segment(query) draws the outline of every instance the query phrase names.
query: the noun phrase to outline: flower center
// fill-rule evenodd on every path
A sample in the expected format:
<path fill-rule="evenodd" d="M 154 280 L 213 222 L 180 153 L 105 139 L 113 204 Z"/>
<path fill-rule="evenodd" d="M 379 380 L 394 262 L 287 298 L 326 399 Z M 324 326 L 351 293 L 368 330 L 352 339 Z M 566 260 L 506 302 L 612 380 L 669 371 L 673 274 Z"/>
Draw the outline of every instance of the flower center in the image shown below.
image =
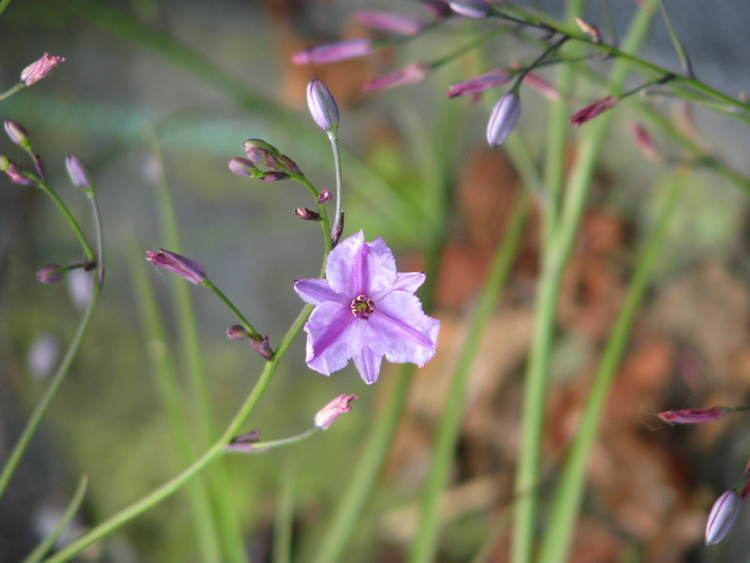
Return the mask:
<path fill-rule="evenodd" d="M 375 309 L 373 301 L 367 295 L 359 295 L 352 300 L 350 307 L 353 315 L 357 318 L 368 319 Z"/>

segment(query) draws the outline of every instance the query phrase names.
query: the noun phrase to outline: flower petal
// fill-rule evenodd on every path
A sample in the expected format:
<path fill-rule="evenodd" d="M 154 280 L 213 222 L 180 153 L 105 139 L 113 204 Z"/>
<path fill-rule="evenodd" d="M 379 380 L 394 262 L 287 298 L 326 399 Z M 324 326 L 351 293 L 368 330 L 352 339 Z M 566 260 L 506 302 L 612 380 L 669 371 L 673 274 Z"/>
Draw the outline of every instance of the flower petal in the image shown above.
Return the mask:
<path fill-rule="evenodd" d="M 416 296 L 404 291 L 393 291 L 377 302 L 374 314 L 368 320 L 371 329 L 377 333 L 377 337 L 373 341 L 378 344 L 376 351 L 384 353 L 387 359 L 392 362 L 401 363 L 411 362 L 421 367 L 432 358 L 435 352 L 440 325 L 439 321 L 424 314 L 419 300 Z"/>
<path fill-rule="evenodd" d="M 328 375 L 345 367 L 351 355 L 350 348 L 350 335 L 355 319 L 349 308 L 339 303 L 327 301 L 322 303 L 315 308 L 305 325 L 304 329 L 307 334 L 306 362 L 310 368 L 323 374 Z"/>
<path fill-rule="evenodd" d="M 395 282 L 391 288 L 381 294 L 373 293 L 372 298 L 378 300 L 383 298 L 392 291 L 404 291 L 410 293 L 414 293 L 425 282 L 425 274 L 420 272 L 407 272 L 403 273 L 397 273 Z"/>
<path fill-rule="evenodd" d="M 363 346 L 359 352 L 353 355 L 353 361 L 363 380 L 366 384 L 371 385 L 377 381 L 382 360 L 382 354 L 375 353 L 369 346 Z"/>
<path fill-rule="evenodd" d="M 326 266 L 326 278 L 331 288 L 338 293 L 354 297 L 357 289 L 353 289 L 353 266 L 357 257 L 360 253 L 362 247 L 364 243 L 364 233 L 360 231 L 343 240 L 338 243 L 328 256 Z"/>
<path fill-rule="evenodd" d="M 326 280 L 317 278 L 307 278 L 303 279 L 295 280 L 294 285 L 295 290 L 302 300 L 309 304 L 318 305 L 326 301 L 343 302 L 347 300 L 332 290 Z"/>
<path fill-rule="evenodd" d="M 330 286 L 334 291 L 353 298 L 360 294 L 372 295 L 382 293 L 391 288 L 396 279 L 396 271 L 395 260 L 391 251 L 381 237 L 369 243 L 365 242 L 362 230 L 340 242 L 329 256 L 326 267 L 326 277 Z"/>

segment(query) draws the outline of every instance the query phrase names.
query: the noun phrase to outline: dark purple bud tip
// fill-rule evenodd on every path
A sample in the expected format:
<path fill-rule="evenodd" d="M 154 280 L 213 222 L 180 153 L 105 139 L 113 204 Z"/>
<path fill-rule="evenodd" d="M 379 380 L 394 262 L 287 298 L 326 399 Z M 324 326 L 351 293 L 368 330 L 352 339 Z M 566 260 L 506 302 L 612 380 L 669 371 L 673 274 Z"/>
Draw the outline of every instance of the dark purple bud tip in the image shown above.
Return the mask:
<path fill-rule="evenodd" d="M 320 216 L 318 213 L 307 208 L 296 208 L 293 212 L 295 216 L 303 220 L 312 221 L 320 221 Z"/>
<path fill-rule="evenodd" d="M 36 277 L 39 282 L 45 284 L 52 284 L 57 283 L 63 280 L 65 273 L 65 269 L 58 264 L 49 264 L 39 269 L 36 273 Z"/>
<path fill-rule="evenodd" d="M 4 129 L 9 139 L 15 144 L 24 147 L 29 147 L 28 135 L 27 131 L 18 122 L 11 120 L 4 120 Z"/>
<path fill-rule="evenodd" d="M 257 430 L 252 430 L 248 432 L 233 438 L 226 447 L 226 450 L 242 453 L 251 453 L 254 449 L 253 445 L 260 440 L 260 432 Z"/>
<path fill-rule="evenodd" d="M 270 346 L 269 339 L 268 335 L 264 335 L 260 340 L 251 337 L 248 341 L 250 347 L 263 357 L 267 361 L 272 360 L 274 354 Z"/>
<path fill-rule="evenodd" d="M 258 172 L 257 168 L 250 159 L 238 157 L 234 157 L 228 161 L 228 167 L 233 174 L 242 177 L 248 177 L 255 176 Z"/>
<path fill-rule="evenodd" d="M 325 203 L 327 201 L 331 198 L 331 193 L 329 189 L 325 188 L 319 193 L 317 200 L 319 204 Z"/>
<path fill-rule="evenodd" d="M 158 268 L 166 270 L 173 273 L 194 284 L 201 285 L 206 278 L 205 272 L 201 265 L 188 258 L 161 248 L 158 252 L 146 251 L 146 260 Z"/>
<path fill-rule="evenodd" d="M 247 332 L 241 325 L 230 325 L 226 330 L 226 335 L 229 340 L 236 341 L 241 340 L 249 336 Z"/>

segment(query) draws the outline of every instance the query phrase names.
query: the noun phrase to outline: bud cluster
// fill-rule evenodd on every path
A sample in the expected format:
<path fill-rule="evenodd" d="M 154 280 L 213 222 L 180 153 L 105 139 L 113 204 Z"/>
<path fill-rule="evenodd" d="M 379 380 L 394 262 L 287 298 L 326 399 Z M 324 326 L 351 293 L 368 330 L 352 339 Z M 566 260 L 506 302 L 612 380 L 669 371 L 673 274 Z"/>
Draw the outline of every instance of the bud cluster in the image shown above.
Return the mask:
<path fill-rule="evenodd" d="M 246 157 L 235 157 L 229 160 L 228 165 L 231 172 L 238 176 L 254 178 L 266 182 L 273 182 L 286 179 L 292 176 L 298 176 L 302 173 L 296 163 L 287 156 L 281 153 L 276 147 L 261 139 L 248 139 L 242 144 Z"/>

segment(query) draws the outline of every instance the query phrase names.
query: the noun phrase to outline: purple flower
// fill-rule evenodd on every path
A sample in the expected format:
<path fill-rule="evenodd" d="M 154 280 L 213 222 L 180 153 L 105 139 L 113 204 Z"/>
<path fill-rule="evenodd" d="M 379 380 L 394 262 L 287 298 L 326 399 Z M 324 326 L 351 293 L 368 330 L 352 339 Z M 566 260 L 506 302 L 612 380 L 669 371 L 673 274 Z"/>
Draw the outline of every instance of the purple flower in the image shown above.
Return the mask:
<path fill-rule="evenodd" d="M 338 396 L 323 407 L 314 417 L 314 426 L 321 430 L 326 430 L 333 424 L 340 415 L 351 411 L 351 402 L 359 398 L 353 394 L 343 394 Z"/>
<path fill-rule="evenodd" d="M 79 159 L 74 154 L 68 154 L 66 157 L 66 168 L 71 181 L 74 186 L 80 188 L 90 188 L 92 185 L 91 177 L 86 169 Z"/>
<path fill-rule="evenodd" d="M 21 74 L 20 79 L 27 87 L 30 86 L 46 77 L 56 66 L 65 61 L 65 58 L 60 56 L 52 56 L 45 52 L 42 57 L 33 63 L 24 68 Z"/>
<path fill-rule="evenodd" d="M 373 46 L 371 40 L 367 39 L 353 39 L 335 43 L 320 45 L 303 50 L 293 54 L 292 59 L 293 63 L 299 65 L 312 63 L 315 64 L 323 64 L 341 61 L 368 55 L 373 52 Z"/>
<path fill-rule="evenodd" d="M 610 109 L 617 103 L 618 99 L 613 96 L 608 96 L 588 105 L 574 113 L 569 119 L 569 123 L 575 126 L 579 126 L 598 116 L 602 113 Z"/>
<path fill-rule="evenodd" d="M 325 131 L 334 131 L 338 128 L 339 122 L 339 114 L 338 107 L 329 89 L 320 80 L 314 79 L 309 82 L 307 88 L 306 95 L 309 112 L 318 126 Z"/>
<path fill-rule="evenodd" d="M 228 169 L 234 174 L 241 177 L 249 177 L 254 176 L 257 172 L 257 168 L 250 159 L 239 157 L 234 157 L 228 161 Z"/>
<path fill-rule="evenodd" d="M 507 71 L 503 69 L 495 69 L 486 73 L 451 85 L 448 91 L 448 97 L 451 98 L 467 95 L 476 95 L 490 88 L 505 84 L 509 79 L 509 75 Z"/>
<path fill-rule="evenodd" d="M 741 506 L 741 497 L 733 490 L 728 490 L 723 493 L 715 502 L 708 516 L 705 533 L 705 539 L 706 545 L 712 545 L 721 542 L 731 530 L 739 513 Z"/>
<path fill-rule="evenodd" d="M 453 0 L 449 2 L 450 8 L 457 14 L 464 17 L 476 19 L 487 18 L 491 12 L 492 8 L 485 0 Z"/>
<path fill-rule="evenodd" d="M 383 355 L 389 361 L 399 363 L 414 363 L 421 367 L 435 354 L 440 322 L 424 314 L 420 301 L 414 293 L 424 281 L 424 273 L 397 273 L 393 254 L 381 238 L 367 243 L 362 230 L 340 242 L 329 255 L 326 266 L 326 279 L 302 279 L 295 282 L 295 290 L 302 299 L 315 307 L 304 328 L 308 336 L 306 362 L 311 369 L 327 375 L 344 368 L 351 358 L 365 383 L 371 384 L 377 381 Z"/>
<path fill-rule="evenodd" d="M 521 110 L 519 97 L 513 92 L 509 92 L 502 96 L 493 108 L 487 127 L 486 135 L 489 146 L 494 148 L 502 144 L 507 138 L 514 128 L 520 116 Z"/>
<path fill-rule="evenodd" d="M 419 83 L 425 79 L 430 69 L 429 65 L 418 63 L 413 63 L 401 69 L 378 76 L 366 83 L 363 87 L 364 91 L 371 91 L 390 88 L 403 85 Z"/>
<path fill-rule="evenodd" d="M 357 23 L 372 30 L 400 35 L 409 36 L 418 34 L 422 28 L 422 23 L 413 18 L 399 14 L 389 12 L 374 10 L 363 10 L 355 13 L 353 17 Z"/>
<path fill-rule="evenodd" d="M 164 269 L 173 273 L 194 284 L 199 285 L 206 279 L 206 275 L 201 265 L 188 258 L 161 248 L 158 252 L 146 251 L 146 260 L 158 268 Z"/>

